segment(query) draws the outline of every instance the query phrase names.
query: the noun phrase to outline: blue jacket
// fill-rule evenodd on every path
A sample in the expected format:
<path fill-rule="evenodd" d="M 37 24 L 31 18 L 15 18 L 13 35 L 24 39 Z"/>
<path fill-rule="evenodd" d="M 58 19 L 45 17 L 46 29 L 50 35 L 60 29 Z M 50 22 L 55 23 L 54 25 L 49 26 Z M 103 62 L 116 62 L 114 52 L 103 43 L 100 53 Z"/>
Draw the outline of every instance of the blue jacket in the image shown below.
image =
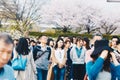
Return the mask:
<path fill-rule="evenodd" d="M 100 57 L 94 62 L 91 61 L 86 64 L 86 69 L 89 79 L 90 80 L 96 80 L 96 78 L 99 72 L 101 71 L 103 63 L 104 63 L 104 59 Z M 120 80 L 120 65 L 116 66 L 112 63 L 110 63 L 110 66 L 112 78 L 111 80 L 116 80 L 117 77 L 117 80 Z"/>
<path fill-rule="evenodd" d="M 15 80 L 14 73 L 13 69 L 9 66 L 7 65 L 6 64 L 3 68 L 3 69 L 0 70 L 0 80 Z"/>

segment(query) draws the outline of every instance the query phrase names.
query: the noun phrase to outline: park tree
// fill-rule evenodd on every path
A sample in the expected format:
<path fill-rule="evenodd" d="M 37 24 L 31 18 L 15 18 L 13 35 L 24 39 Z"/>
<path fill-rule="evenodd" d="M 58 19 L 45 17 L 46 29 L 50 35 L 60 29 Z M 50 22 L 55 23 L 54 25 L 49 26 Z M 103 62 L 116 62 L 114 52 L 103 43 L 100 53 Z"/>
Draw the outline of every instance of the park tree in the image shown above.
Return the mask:
<path fill-rule="evenodd" d="M 75 31 L 74 27 L 75 28 L 79 29 L 78 28 L 80 29 L 76 32 L 80 31 L 82 31 L 81 29 L 83 28 L 80 28 L 84 26 L 81 26 L 82 22 L 81 17 L 82 17 L 80 13 L 82 12 L 82 9 L 80 9 L 81 5 L 78 5 L 81 3 L 75 2 L 79 0 L 76 0 L 75 1 L 69 0 L 65 0 L 67 1 L 62 0 L 58 1 L 59 0 L 52 0 L 49 5 L 44 5 L 42 9 L 41 22 L 39 23 L 52 24 L 53 24 L 57 27 L 54 29 L 61 30 L 61 32 L 65 32 L 64 33 L 73 31 L 74 32 L 75 32 L 74 29 Z M 65 2 L 69 1 L 70 3 L 68 4 Z"/>
<path fill-rule="evenodd" d="M 25 34 L 26 36 L 28 32 L 29 34 L 29 31 L 32 25 L 33 24 L 38 21 L 40 20 L 40 14 L 38 14 L 40 11 L 41 6 L 45 3 L 45 0 L 41 1 L 43 2 L 38 1 L 40 2 L 36 2 L 39 0 L 0 0 L 1 10 L 1 15 L 4 16 L 4 19 L 8 19 L 10 24 L 10 25 L 9 29 L 16 30 L 20 32 L 21 34 L 25 36 Z"/>
<path fill-rule="evenodd" d="M 109 20 L 111 19 L 108 18 L 100 20 L 100 22 L 99 26 L 100 26 L 98 30 L 97 31 L 101 34 L 111 35 L 113 32 L 117 30 L 119 22 L 119 20 L 113 20 L 115 19 Z"/>
<path fill-rule="evenodd" d="M 92 7 L 88 6 L 84 6 L 83 11 L 81 14 L 82 14 L 82 19 L 83 23 L 82 23 L 84 26 L 84 31 L 85 29 L 86 33 L 91 34 L 97 32 L 95 31 L 99 29 L 98 25 L 99 17 L 101 14 L 100 15 L 101 11 L 98 9 L 96 9 Z"/>
<path fill-rule="evenodd" d="M 59 26 L 54 27 L 56 28 L 52 28 L 55 29 L 56 32 L 61 32 L 61 30 L 64 34 L 65 33 L 69 32 L 67 33 L 71 32 L 72 27 L 68 26 L 61 27 Z"/>
<path fill-rule="evenodd" d="M 61 30 L 63 32 L 71 31 L 76 33 L 80 33 L 84 32 L 89 34 L 95 32 L 98 28 L 97 24 L 98 18 L 100 11 L 92 7 L 84 5 L 83 3 L 82 5 L 82 1 L 76 0 L 75 1 L 69 0 L 59 0 L 61 1 L 56 0 L 52 0 L 49 5 L 44 5 L 42 9 L 41 22 L 39 23 L 52 24 L 53 24 L 57 27 L 54 29 Z M 66 3 L 69 1 L 69 4 Z"/>

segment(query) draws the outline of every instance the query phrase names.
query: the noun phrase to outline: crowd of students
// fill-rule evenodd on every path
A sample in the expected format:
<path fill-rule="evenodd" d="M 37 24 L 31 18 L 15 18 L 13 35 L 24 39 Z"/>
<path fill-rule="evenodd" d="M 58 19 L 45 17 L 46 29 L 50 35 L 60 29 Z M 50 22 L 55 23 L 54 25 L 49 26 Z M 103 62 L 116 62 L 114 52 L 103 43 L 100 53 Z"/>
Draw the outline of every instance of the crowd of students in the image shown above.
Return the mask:
<path fill-rule="evenodd" d="M 27 38 L 23 37 L 19 39 L 14 39 L 12 42 L 12 38 L 9 35 L 5 34 L 0 34 L 0 80 L 120 80 L 120 40 L 118 36 L 113 36 L 111 40 L 109 40 L 103 39 L 102 35 L 98 34 L 93 35 L 92 39 L 90 40 L 86 37 L 66 37 L 60 36 L 56 39 L 55 40 L 44 35 L 40 37 L 39 37 L 37 41 Z M 18 70 L 12 69 L 12 60 L 13 60 L 19 56 L 19 55 L 23 56 L 21 57 L 27 59 L 27 62 L 25 70 Z"/>

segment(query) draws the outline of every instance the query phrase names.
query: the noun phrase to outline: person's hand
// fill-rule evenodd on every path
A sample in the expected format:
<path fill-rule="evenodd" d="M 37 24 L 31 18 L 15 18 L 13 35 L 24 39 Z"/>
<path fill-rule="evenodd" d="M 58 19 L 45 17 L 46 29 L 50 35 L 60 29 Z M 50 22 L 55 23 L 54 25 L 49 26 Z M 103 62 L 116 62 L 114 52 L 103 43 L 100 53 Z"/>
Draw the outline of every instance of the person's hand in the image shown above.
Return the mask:
<path fill-rule="evenodd" d="M 111 56 L 112 56 L 112 60 L 115 66 L 120 65 L 116 58 L 115 53 L 114 52 L 110 52 Z"/>
<path fill-rule="evenodd" d="M 34 74 L 37 74 L 38 73 L 36 69 L 34 72 Z"/>
<path fill-rule="evenodd" d="M 115 53 L 114 52 L 110 52 L 112 58 L 115 58 Z"/>
<path fill-rule="evenodd" d="M 101 53 L 100 57 L 104 59 L 106 59 L 108 55 L 108 50 L 103 50 Z"/>
<path fill-rule="evenodd" d="M 49 64 L 52 64 L 52 60 L 49 60 Z"/>
<path fill-rule="evenodd" d="M 60 63 L 58 66 L 60 67 L 58 68 L 63 68 L 64 66 L 64 65 Z"/>

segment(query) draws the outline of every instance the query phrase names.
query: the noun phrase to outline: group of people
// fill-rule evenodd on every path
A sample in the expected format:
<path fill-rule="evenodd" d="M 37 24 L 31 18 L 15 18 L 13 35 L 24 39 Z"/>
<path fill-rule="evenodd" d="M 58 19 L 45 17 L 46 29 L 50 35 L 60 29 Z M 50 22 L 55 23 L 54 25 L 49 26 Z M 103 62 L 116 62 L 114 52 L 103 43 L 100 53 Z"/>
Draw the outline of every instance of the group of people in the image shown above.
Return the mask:
<path fill-rule="evenodd" d="M 109 40 L 103 39 L 102 35 L 98 34 L 93 35 L 92 39 L 90 40 L 86 37 L 66 37 L 60 36 L 55 40 L 44 35 L 38 38 L 38 41 L 32 40 L 28 38 L 23 37 L 19 39 L 16 39 L 12 40 L 12 38 L 7 34 L 0 34 L 0 80 L 120 80 L 120 40 L 118 36 L 113 36 L 111 40 Z M 25 70 L 18 70 L 12 69 L 12 60 L 16 59 L 21 54 L 22 58 L 27 59 L 27 62 Z"/>

